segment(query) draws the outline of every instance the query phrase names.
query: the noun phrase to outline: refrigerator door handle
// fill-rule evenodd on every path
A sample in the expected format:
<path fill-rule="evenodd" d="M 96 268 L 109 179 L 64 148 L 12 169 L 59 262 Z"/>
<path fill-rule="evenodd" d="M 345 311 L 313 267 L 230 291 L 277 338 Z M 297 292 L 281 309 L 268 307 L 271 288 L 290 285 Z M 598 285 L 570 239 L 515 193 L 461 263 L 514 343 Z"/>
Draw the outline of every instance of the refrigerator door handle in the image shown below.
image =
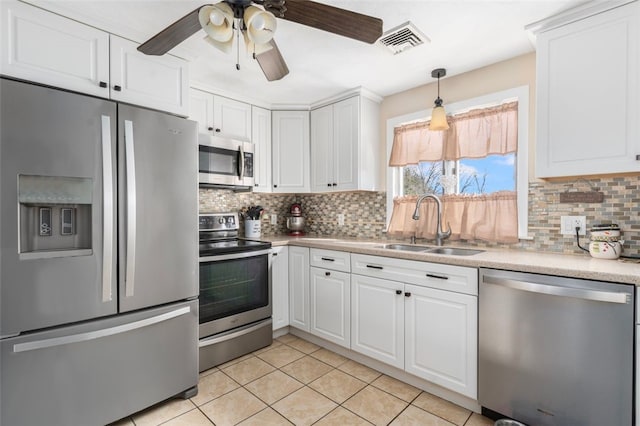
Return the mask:
<path fill-rule="evenodd" d="M 134 295 L 135 260 L 136 252 L 136 243 L 135 239 L 136 231 L 136 178 L 135 167 L 134 146 L 133 123 L 129 120 L 124 120 L 125 140 L 126 173 L 127 189 L 127 206 L 126 233 L 127 237 L 126 242 L 126 265 L 125 288 L 125 296 L 130 297 Z"/>
<path fill-rule="evenodd" d="M 106 115 L 101 115 L 101 128 L 102 149 L 103 195 L 103 246 L 102 279 L 102 302 L 108 302 L 112 300 L 112 280 L 113 258 L 113 245 L 114 229 L 113 224 L 114 220 L 113 185 L 112 146 L 111 135 L 111 117 Z"/>
<path fill-rule="evenodd" d="M 191 307 L 187 306 L 152 317 L 130 323 L 99 330 L 47 339 L 16 344 L 13 347 L 13 352 L 16 353 L 42 349 L 87 341 L 124 333 L 156 324 L 187 314 L 191 312 Z"/>

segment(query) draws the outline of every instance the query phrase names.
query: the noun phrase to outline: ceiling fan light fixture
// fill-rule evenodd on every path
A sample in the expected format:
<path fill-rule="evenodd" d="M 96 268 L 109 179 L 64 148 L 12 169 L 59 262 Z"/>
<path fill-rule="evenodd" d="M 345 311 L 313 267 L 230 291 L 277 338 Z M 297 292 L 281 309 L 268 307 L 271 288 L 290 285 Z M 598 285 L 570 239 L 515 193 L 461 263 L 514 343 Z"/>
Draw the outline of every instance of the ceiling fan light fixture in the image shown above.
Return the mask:
<path fill-rule="evenodd" d="M 255 6 L 248 6 L 244 11 L 244 21 L 246 28 L 246 33 L 249 39 L 252 42 L 258 45 L 263 44 L 267 44 L 272 39 L 277 28 L 277 22 L 275 16 L 271 13 L 259 8 Z"/>
<path fill-rule="evenodd" d="M 225 3 L 219 3 L 214 5 L 202 7 L 199 12 L 199 20 L 202 27 L 208 37 L 217 42 L 225 43 L 233 39 L 233 11 L 229 5 Z"/>
<path fill-rule="evenodd" d="M 446 116 L 446 112 L 442 104 L 443 102 L 439 94 L 439 84 L 440 78 L 446 76 L 446 69 L 442 68 L 434 69 L 431 74 L 432 78 L 437 78 L 438 82 L 437 89 L 437 97 L 434 103 L 434 107 L 432 111 L 431 119 L 429 125 L 429 130 L 436 131 L 446 130 L 450 128 L 449 127 Z"/>

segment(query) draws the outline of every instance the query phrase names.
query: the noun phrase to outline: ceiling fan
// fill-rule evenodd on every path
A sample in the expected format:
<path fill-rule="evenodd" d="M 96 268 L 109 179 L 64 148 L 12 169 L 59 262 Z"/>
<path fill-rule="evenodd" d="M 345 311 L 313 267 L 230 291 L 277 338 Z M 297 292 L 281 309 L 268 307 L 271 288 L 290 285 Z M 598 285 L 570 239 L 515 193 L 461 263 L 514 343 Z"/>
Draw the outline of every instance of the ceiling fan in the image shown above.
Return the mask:
<path fill-rule="evenodd" d="M 139 46 L 137 50 L 149 55 L 162 55 L 201 29 L 207 33 L 206 40 L 226 53 L 231 49 L 234 33 L 238 41 L 241 33 L 248 47 L 253 53 L 268 81 L 279 80 L 290 72 L 273 38 L 276 27 L 276 17 L 371 44 L 375 42 L 382 34 L 382 20 L 377 18 L 309 0 L 223 0 L 217 3 L 204 5 L 184 16 Z M 240 69 L 237 61 L 236 67 Z"/>

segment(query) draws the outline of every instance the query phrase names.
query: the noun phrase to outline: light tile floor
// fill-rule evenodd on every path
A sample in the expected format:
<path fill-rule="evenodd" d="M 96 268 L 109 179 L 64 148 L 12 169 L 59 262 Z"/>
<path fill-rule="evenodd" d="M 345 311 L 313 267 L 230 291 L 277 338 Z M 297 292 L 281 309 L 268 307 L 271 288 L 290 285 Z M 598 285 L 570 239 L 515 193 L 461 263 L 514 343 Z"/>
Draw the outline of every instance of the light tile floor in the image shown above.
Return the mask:
<path fill-rule="evenodd" d="M 189 400 L 172 399 L 117 422 L 111 426 L 154 425 L 176 426 L 275 425 L 359 425 L 492 426 L 493 422 L 487 418 L 420 390 L 295 336 L 286 335 L 274 340 L 273 345 L 201 373 L 199 381 L 199 394 Z"/>

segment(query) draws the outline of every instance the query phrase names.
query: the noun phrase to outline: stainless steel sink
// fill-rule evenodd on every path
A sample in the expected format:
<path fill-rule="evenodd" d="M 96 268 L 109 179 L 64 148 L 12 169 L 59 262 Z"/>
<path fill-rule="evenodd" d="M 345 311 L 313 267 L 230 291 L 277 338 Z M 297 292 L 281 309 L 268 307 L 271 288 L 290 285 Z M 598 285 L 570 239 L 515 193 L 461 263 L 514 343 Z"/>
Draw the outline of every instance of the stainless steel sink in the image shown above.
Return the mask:
<path fill-rule="evenodd" d="M 436 247 L 438 248 L 433 248 L 427 251 L 427 253 L 436 254 L 450 255 L 459 256 L 468 256 L 478 254 L 484 252 L 484 250 L 470 249 L 451 247 Z"/>
<path fill-rule="evenodd" d="M 399 244 L 395 243 L 393 244 L 383 244 L 375 247 L 377 248 L 390 249 L 395 250 L 408 251 L 421 252 L 425 252 L 433 248 L 430 247 L 406 244 Z"/>

